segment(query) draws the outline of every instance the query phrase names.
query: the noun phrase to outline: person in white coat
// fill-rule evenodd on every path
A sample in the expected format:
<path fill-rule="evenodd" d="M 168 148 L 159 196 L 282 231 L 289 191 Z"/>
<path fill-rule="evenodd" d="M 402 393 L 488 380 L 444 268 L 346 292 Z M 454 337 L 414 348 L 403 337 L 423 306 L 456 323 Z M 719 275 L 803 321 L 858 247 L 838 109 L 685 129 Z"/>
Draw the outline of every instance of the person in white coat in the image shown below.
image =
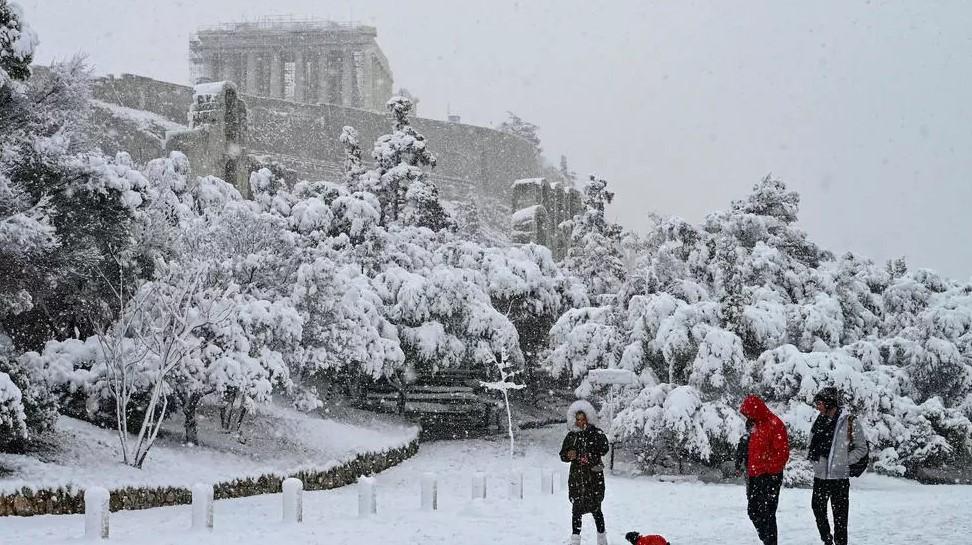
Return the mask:
<path fill-rule="evenodd" d="M 819 391 L 813 400 L 819 414 L 812 427 L 808 458 L 814 465 L 814 481 L 811 504 L 821 540 L 826 545 L 848 545 L 847 530 L 849 503 L 850 467 L 864 458 L 868 452 L 865 433 L 858 419 L 843 409 L 841 392 L 832 386 Z M 828 518 L 828 504 L 833 513 L 833 533 Z"/>

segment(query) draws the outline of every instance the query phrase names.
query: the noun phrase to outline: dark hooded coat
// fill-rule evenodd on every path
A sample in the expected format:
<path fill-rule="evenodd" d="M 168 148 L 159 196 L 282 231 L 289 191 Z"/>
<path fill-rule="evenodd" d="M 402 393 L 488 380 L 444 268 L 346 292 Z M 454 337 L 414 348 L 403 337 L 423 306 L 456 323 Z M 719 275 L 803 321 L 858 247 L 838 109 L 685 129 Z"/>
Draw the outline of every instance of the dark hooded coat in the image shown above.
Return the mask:
<path fill-rule="evenodd" d="M 603 431 L 590 423 L 584 430 L 573 428 L 564 439 L 560 453 L 561 460 L 570 464 L 568 487 L 569 498 L 572 504 L 580 508 L 582 512 L 588 512 L 596 510 L 604 499 L 605 491 L 604 468 L 601 458 L 609 452 L 609 442 Z M 567 452 L 573 449 L 577 454 L 576 458 L 572 461 L 568 459 Z"/>

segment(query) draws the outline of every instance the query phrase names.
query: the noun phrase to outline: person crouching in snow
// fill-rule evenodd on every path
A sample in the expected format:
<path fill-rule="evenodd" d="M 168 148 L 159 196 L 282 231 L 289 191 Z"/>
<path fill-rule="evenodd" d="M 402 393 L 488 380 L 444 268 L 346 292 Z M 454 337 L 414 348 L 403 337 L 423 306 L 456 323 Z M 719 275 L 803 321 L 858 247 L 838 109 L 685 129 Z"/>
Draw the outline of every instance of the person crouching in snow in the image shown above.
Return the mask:
<path fill-rule="evenodd" d="M 748 507 L 748 514 L 763 545 L 777 545 L 777 527 L 776 514 L 784 469 L 790 455 L 787 431 L 783 423 L 766 405 L 758 396 L 751 395 L 744 399 L 740 408 L 742 415 L 753 422 L 748 444 L 748 450 L 746 462 L 748 479 L 746 488 Z"/>
<path fill-rule="evenodd" d="M 625 534 L 625 539 L 633 545 L 671 545 L 671 543 L 665 538 L 659 535 L 641 535 L 637 532 L 632 531 Z"/>
<path fill-rule="evenodd" d="M 568 424 L 574 425 L 564 439 L 560 453 L 561 460 L 570 464 L 568 484 L 568 493 L 572 508 L 572 526 L 571 545 L 579 545 L 583 514 L 592 513 L 596 525 L 598 545 L 607 545 L 605 525 L 601 506 L 605 493 L 604 465 L 601 458 L 609 452 L 609 442 L 604 432 L 595 426 L 597 416 L 593 406 L 588 401 L 578 400 L 568 408 Z"/>

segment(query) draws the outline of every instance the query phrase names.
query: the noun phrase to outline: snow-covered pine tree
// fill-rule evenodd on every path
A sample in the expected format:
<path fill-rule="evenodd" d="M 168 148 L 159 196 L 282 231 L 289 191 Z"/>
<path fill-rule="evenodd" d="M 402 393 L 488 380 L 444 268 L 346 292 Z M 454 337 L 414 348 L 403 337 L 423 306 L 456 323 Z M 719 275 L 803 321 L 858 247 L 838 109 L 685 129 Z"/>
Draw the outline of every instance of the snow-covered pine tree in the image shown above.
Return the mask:
<path fill-rule="evenodd" d="M 507 111 L 507 119 L 496 126 L 497 130 L 520 137 L 529 142 L 536 148 L 538 155 L 541 151 L 541 141 L 538 134 L 539 127 L 532 123 L 525 121 L 513 112 Z"/>
<path fill-rule="evenodd" d="M 343 126 L 339 140 L 343 144 L 345 153 L 344 169 L 345 175 L 345 182 L 351 191 L 356 191 L 360 189 L 359 178 L 368 170 L 363 166 L 362 159 L 362 153 L 358 131 L 353 126 Z"/>
<path fill-rule="evenodd" d="M 465 240 L 481 242 L 484 237 L 479 209 L 475 202 L 471 200 L 464 200 L 455 203 L 455 218 L 457 235 Z"/>
<path fill-rule="evenodd" d="M 394 119 L 393 133 L 380 136 L 374 145 L 373 156 L 376 162 L 375 171 L 380 184 L 377 190 L 378 196 L 382 203 L 382 225 L 399 222 L 409 199 L 407 195 L 412 183 L 423 182 L 422 186 L 412 195 L 413 208 L 411 221 L 423 222 L 427 219 L 434 223 L 438 222 L 441 218 L 425 216 L 430 213 L 435 217 L 435 211 L 425 209 L 428 204 L 427 199 L 435 198 L 437 204 L 437 191 L 431 183 L 424 179 L 423 167 L 434 167 L 437 159 L 427 148 L 425 137 L 416 131 L 411 125 L 408 118 L 412 110 L 412 102 L 406 97 L 396 96 L 387 101 L 387 106 Z"/>
<path fill-rule="evenodd" d="M 564 230 L 569 240 L 569 247 L 562 264 L 572 273 L 584 281 L 593 296 L 615 292 L 620 286 L 625 276 L 624 256 L 622 246 L 622 230 L 620 226 L 608 221 L 605 214 L 605 208 L 613 199 L 614 193 L 607 189 L 607 181 L 592 174 L 584 187 L 584 209 L 572 219 L 561 224 L 560 228 Z"/>
<path fill-rule="evenodd" d="M 733 203 L 728 210 L 712 213 L 698 227 L 676 218 L 663 219 L 645 239 L 646 254 L 608 306 L 568 311 L 551 330 L 552 349 L 548 361 L 553 369 L 571 369 L 582 390 L 587 369 L 620 367 L 638 373 L 645 389 L 623 401 L 614 423 L 621 437 L 643 451 L 645 461 L 662 461 L 669 454 L 687 455 L 714 465 L 729 456 L 727 448 L 743 429 L 737 410 L 742 393 L 760 393 L 788 425 L 795 448 L 805 445 L 814 413 L 810 403 L 815 392 L 825 386 L 836 386 L 844 390 L 854 411 L 866 420 L 872 446 L 882 453 L 879 467 L 891 472 L 943 464 L 971 455 L 972 374 L 967 355 L 972 345 L 972 287 L 949 281 L 929 271 L 886 270 L 851 254 L 838 258 L 814 245 L 797 226 L 799 196 L 777 180 L 766 178 L 744 199 Z"/>
<path fill-rule="evenodd" d="M 32 61 L 34 50 L 38 42 L 36 34 L 25 22 L 22 10 L 18 4 L 4 0 L 0 0 L 0 101 L 4 100 L 3 95 L 12 92 L 13 82 L 26 80 L 30 75 L 30 66 Z"/>

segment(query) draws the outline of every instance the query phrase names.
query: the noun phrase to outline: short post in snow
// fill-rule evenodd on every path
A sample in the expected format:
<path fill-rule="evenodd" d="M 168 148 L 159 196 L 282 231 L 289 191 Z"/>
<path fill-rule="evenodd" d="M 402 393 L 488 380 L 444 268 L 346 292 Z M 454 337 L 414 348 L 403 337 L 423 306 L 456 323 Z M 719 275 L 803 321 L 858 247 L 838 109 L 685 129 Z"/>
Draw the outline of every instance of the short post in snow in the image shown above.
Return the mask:
<path fill-rule="evenodd" d="M 523 472 L 515 471 L 510 474 L 509 489 L 509 497 L 512 499 L 523 499 Z"/>
<path fill-rule="evenodd" d="M 301 480 L 296 478 L 291 477 L 284 480 L 282 484 L 283 500 L 283 521 L 287 523 L 298 523 L 302 522 L 302 500 L 303 484 Z"/>
<path fill-rule="evenodd" d="M 437 510 L 437 483 L 435 473 L 426 473 L 422 475 L 421 486 L 421 506 L 423 511 L 433 511 Z"/>
<path fill-rule="evenodd" d="M 366 517 L 377 513 L 377 509 L 375 487 L 375 480 L 371 477 L 363 476 L 358 479 L 357 491 L 358 489 L 358 495 L 359 517 Z"/>
<path fill-rule="evenodd" d="M 558 476 L 560 481 L 560 489 L 563 490 L 567 489 L 568 485 L 568 472 L 562 469 L 557 471 Z"/>
<path fill-rule="evenodd" d="M 85 537 L 90 540 L 108 539 L 109 535 L 109 506 L 110 494 L 105 488 L 99 487 L 92 487 L 87 489 L 84 494 L 85 518 Z"/>
<path fill-rule="evenodd" d="M 485 473 L 477 472 L 472 476 L 472 499 L 485 499 L 487 491 L 487 479 Z"/>
<path fill-rule="evenodd" d="M 548 494 L 552 495 L 554 492 L 555 472 L 551 470 L 541 469 L 541 493 L 545 495 Z"/>
<path fill-rule="evenodd" d="M 214 526 L 214 489 L 211 484 L 197 483 L 191 488 L 192 498 L 192 523 L 191 528 L 194 530 L 212 530 Z"/>

